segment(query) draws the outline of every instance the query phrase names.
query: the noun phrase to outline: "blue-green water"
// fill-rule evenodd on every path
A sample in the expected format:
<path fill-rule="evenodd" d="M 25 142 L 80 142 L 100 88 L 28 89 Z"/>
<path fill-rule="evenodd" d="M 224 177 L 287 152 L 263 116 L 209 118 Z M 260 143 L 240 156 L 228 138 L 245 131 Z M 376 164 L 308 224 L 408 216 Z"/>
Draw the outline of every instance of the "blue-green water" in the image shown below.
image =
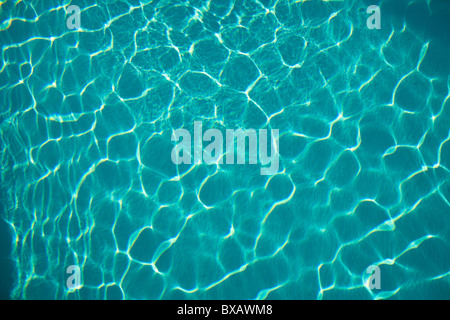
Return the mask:
<path fill-rule="evenodd" d="M 450 2 L 444 0 L 324 1 L 137 1 L 5 1 L 0 5 L 0 79 L 1 189 L 2 217 L 12 231 L 2 249 L 11 247 L 13 278 L 10 298 L 19 299 L 450 299 Z M 280 172 L 270 176 L 260 175 L 260 165 L 173 165 L 171 132 L 182 127 L 192 132 L 194 121 L 202 121 L 204 129 L 279 129 Z M 65 9 L 70 3 L 81 6 L 81 29 L 68 30 Z M 367 6 L 375 4 L 381 7 L 381 29 L 367 29 Z M 67 289 L 67 266 L 80 266 L 83 280 L 79 289 Z M 381 289 L 368 289 L 366 269 L 373 264 L 380 267 Z M 11 268 L 4 264 L 1 270 L 5 279 Z"/>

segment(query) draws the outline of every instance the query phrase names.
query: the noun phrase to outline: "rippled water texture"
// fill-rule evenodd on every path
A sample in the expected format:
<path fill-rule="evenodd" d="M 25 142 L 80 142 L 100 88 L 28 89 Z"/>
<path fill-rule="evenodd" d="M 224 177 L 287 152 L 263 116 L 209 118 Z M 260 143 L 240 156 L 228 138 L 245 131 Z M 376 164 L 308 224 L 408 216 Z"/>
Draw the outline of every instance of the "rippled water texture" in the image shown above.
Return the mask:
<path fill-rule="evenodd" d="M 14 280 L 11 297 L 25 299 L 367 299 L 450 298 L 450 2 L 445 0 L 305 2 L 263 0 L 257 1 L 91 1 L 1 1 L 0 14 L 0 82 L 1 188 L 2 217 L 10 224 Z M 173 165 L 171 133 L 180 127 L 192 131 L 194 121 L 201 121 L 204 128 L 231 129 L 279 129 L 280 172 L 272 176 L 260 175 L 260 165 Z M 81 29 L 68 30 L 65 9 L 70 3 L 81 6 Z M 366 28 L 367 6 L 375 4 L 381 7 L 381 30 Z M 68 290 L 66 268 L 71 265 L 81 266 L 82 288 Z M 364 285 L 368 266 L 379 265 L 382 288 L 371 290 Z"/>

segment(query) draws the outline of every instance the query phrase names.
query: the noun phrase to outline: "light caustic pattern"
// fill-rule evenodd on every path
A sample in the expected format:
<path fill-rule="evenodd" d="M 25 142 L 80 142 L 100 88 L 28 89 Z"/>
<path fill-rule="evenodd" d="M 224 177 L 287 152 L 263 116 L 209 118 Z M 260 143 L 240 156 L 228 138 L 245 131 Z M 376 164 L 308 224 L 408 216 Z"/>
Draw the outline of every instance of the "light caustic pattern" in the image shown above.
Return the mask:
<path fill-rule="evenodd" d="M 3 216 L 14 230 L 12 258 L 16 267 L 12 298 L 87 299 L 210 299 L 450 298 L 450 93 L 450 20 L 449 1 L 380 1 L 381 29 L 369 30 L 366 26 L 368 1 L 191 1 L 48 1 L 2 1 L 0 9 L 0 119 Z M 173 165 L 171 133 L 180 127 L 192 131 L 194 121 L 201 121 L 205 129 L 280 129 L 280 166 L 278 175 L 261 176 L 259 165 Z M 81 7 L 81 29 L 68 30 L 65 9 L 71 4 Z M 68 290 L 66 285 L 68 265 L 81 266 L 82 288 Z M 380 266 L 381 290 L 365 287 L 368 266 Z"/>

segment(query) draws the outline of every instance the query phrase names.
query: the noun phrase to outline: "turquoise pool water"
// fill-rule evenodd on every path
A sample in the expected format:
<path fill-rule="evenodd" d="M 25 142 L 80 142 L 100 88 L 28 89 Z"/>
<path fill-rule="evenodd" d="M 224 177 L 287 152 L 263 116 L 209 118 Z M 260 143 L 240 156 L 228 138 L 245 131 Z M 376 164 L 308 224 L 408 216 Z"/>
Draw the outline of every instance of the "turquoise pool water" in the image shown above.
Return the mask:
<path fill-rule="evenodd" d="M 2 217 L 11 231 L 1 249 L 12 265 L 2 264 L 2 278 L 14 271 L 9 297 L 19 299 L 450 299 L 450 2 L 442 0 L 342 1 L 178 1 L 4 1 L 0 5 L 0 91 L 1 191 Z M 205 164 L 175 165 L 171 160 L 172 132 L 180 127 L 192 132 L 194 121 L 201 121 L 205 129 L 279 129 L 279 171 L 273 175 L 260 175 L 260 165 Z M 67 29 L 65 7 L 79 5 L 81 29 Z M 378 5 L 381 10 L 381 29 L 367 29 L 368 5 Z M 72 264 L 81 267 L 81 285 L 76 288 L 67 288 L 67 268 Z M 370 289 L 366 284 L 368 266 L 380 267 L 381 289 Z"/>

